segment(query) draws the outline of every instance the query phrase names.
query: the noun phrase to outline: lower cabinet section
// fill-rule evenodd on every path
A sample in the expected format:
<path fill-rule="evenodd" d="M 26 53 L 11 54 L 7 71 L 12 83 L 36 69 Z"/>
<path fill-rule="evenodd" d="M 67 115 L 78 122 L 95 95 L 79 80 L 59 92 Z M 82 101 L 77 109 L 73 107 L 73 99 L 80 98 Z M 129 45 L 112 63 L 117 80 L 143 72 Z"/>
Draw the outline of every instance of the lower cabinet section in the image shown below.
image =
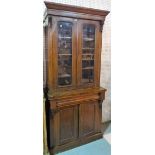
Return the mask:
<path fill-rule="evenodd" d="M 92 92 L 86 92 L 83 94 L 80 92 L 77 93 L 72 95 L 68 95 L 64 94 L 60 97 L 54 98 L 54 97 L 50 100 L 49 101 L 49 108 L 48 110 L 49 112 L 47 124 L 48 133 L 47 138 L 48 136 L 48 144 L 51 155 L 53 155 L 56 153 L 64 151 L 84 144 L 91 142 L 100 138 L 102 138 L 101 128 L 102 108 L 102 101 L 104 100 L 105 94 L 105 90 L 101 89 L 96 91 L 92 90 Z"/>
<path fill-rule="evenodd" d="M 101 110 L 100 110 L 98 101 L 88 101 L 86 102 L 80 102 L 75 103 L 75 105 L 66 106 L 59 108 L 55 114 L 51 119 L 53 123 L 53 127 L 51 123 L 50 126 L 51 130 L 52 128 L 50 135 L 52 135 L 51 139 L 52 145 L 50 143 L 50 149 L 51 147 L 54 152 L 60 152 L 69 148 L 71 148 L 80 145 L 84 143 L 87 143 L 95 139 L 101 138 L 102 134 L 101 133 Z"/>

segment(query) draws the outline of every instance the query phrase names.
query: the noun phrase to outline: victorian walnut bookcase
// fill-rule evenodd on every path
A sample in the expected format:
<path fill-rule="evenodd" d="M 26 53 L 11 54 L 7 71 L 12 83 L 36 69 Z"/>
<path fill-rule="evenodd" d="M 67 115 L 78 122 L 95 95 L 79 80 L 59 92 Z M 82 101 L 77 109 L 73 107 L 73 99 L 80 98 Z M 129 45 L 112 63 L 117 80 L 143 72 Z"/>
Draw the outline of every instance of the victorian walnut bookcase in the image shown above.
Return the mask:
<path fill-rule="evenodd" d="M 109 12 L 109 11 L 100 10 L 54 3 L 50 2 L 45 2 L 46 8 L 44 15 L 44 95 L 46 99 L 47 129 L 48 148 L 49 148 L 51 155 L 98 139 L 102 137 L 101 129 L 102 107 L 102 103 L 105 97 L 105 93 L 106 89 L 100 87 L 100 74 L 101 58 L 102 36 L 102 31 L 105 19 Z"/>

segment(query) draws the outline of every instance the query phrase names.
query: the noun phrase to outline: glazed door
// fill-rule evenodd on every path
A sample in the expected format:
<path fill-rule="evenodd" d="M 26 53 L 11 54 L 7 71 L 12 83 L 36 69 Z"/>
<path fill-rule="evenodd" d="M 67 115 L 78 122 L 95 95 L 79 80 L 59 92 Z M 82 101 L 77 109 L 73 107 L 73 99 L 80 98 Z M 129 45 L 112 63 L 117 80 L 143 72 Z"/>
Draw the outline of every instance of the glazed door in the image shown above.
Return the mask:
<path fill-rule="evenodd" d="M 91 86 L 95 86 L 99 84 L 99 74 L 98 74 L 100 67 L 99 69 L 100 58 L 99 56 L 100 52 L 99 47 L 100 41 L 99 22 L 96 21 L 80 20 L 78 22 L 78 63 L 77 69 L 78 71 L 78 84 L 79 86 L 83 86 L 85 85 L 86 87 Z"/>
<path fill-rule="evenodd" d="M 51 65 L 54 65 L 54 69 L 53 74 L 55 83 L 54 81 L 54 84 L 56 89 L 58 88 L 62 88 L 75 87 L 76 81 L 76 37 L 76 23 L 74 19 L 68 18 L 58 17 L 54 17 L 52 23 L 54 23 L 53 30 L 53 50 L 52 48 L 53 54 L 53 60 L 51 61 L 55 62 Z"/>

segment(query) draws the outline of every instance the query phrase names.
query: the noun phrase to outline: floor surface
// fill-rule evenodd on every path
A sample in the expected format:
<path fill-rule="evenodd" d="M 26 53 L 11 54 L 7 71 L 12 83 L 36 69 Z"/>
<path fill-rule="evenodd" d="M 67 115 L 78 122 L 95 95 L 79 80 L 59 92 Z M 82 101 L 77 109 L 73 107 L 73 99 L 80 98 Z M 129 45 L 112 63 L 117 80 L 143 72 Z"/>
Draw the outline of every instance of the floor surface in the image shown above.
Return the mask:
<path fill-rule="evenodd" d="M 100 139 L 98 140 L 87 144 L 64 152 L 56 154 L 57 155 L 111 155 L 111 124 L 109 123 L 104 131 L 103 139 Z"/>

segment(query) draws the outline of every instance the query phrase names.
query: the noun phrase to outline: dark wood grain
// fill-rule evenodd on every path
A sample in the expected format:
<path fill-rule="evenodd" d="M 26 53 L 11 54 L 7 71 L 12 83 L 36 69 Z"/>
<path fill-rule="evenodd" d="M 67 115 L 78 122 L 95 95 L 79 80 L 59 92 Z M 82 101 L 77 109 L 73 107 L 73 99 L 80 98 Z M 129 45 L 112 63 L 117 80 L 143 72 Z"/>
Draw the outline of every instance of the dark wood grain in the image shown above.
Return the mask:
<path fill-rule="evenodd" d="M 62 144 L 75 140 L 77 137 L 77 127 L 78 123 L 77 106 L 71 106 L 67 108 L 61 109 L 59 113 L 60 117 L 60 128 L 59 126 L 60 130 L 60 144 Z"/>
<path fill-rule="evenodd" d="M 44 1 L 46 2 L 44 2 L 47 8 L 50 9 L 61 10 L 74 12 L 81 13 L 89 14 L 93 15 L 106 16 L 109 12 L 110 11 L 95 9 L 91 8 L 81 7 L 70 5 L 64 4 L 60 4 L 52 2 Z"/>
<path fill-rule="evenodd" d="M 95 107 L 94 103 L 89 102 L 86 104 L 80 104 L 79 111 L 79 135 L 80 137 L 84 137 L 92 134 L 96 131 L 94 131 L 95 129 Z"/>
<path fill-rule="evenodd" d="M 73 6 L 62 4 L 58 4 L 50 2 L 45 2 L 46 10 L 44 16 L 44 36 L 45 40 L 44 57 L 44 76 L 44 91 L 46 99 L 47 107 L 46 109 L 47 113 L 47 128 L 48 144 L 51 155 L 78 146 L 82 145 L 102 137 L 101 129 L 102 107 L 102 103 L 105 98 L 106 89 L 100 87 L 100 74 L 101 58 L 102 36 L 102 29 L 106 15 L 110 12 L 108 11 L 100 10 Z M 72 83 L 66 86 L 62 86 L 58 85 L 58 21 L 72 22 Z M 84 24 L 94 25 L 95 29 L 95 37 L 94 60 L 94 81 L 91 83 L 82 83 L 82 61 L 83 33 L 82 33 Z"/>

